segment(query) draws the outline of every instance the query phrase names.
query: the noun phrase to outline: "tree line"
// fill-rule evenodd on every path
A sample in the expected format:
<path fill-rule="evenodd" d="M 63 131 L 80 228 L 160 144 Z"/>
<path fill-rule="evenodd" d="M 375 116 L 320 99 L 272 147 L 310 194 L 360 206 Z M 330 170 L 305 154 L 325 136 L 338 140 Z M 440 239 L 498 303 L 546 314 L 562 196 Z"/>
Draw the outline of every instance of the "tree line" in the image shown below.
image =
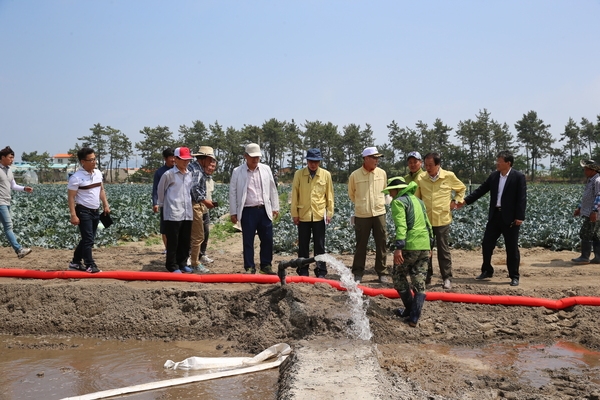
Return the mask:
<path fill-rule="evenodd" d="M 71 162 L 76 163 L 76 153 L 79 148 L 88 146 L 95 149 L 100 168 L 109 171 L 131 166 L 131 160 L 137 153 L 143 160 L 140 170 L 130 178 L 134 181 L 151 181 L 153 172 L 163 164 L 162 151 L 168 147 L 186 146 L 195 151 L 203 144 L 213 147 L 219 163 L 214 175 L 216 180 L 228 182 L 234 168 L 242 163 L 245 144 L 252 142 L 259 143 L 263 154 L 262 161 L 276 171 L 281 171 L 280 179 L 289 179 L 297 168 L 302 166 L 306 148 L 320 148 L 323 157 L 322 166 L 331 172 L 334 181 L 345 183 L 351 172 L 362 165 L 361 153 L 364 148 L 375 145 L 374 134 L 370 124 L 362 125 L 351 123 L 340 128 L 330 122 L 312 121 L 297 124 L 293 119 L 289 122 L 271 118 L 260 125 L 245 125 L 239 129 L 223 126 L 217 121 L 207 126 L 200 120 L 179 127 L 177 136 L 167 126 L 144 127 L 140 132 L 144 139 L 134 144 L 120 130 L 99 124 L 93 126 L 89 135 L 80 137 L 69 153 L 73 155 Z M 442 155 L 442 167 L 451 170 L 463 181 L 482 182 L 495 168 L 496 154 L 502 150 L 510 150 L 515 156 L 515 167 L 525 173 L 532 182 L 538 179 L 539 171 L 545 169 L 552 178 L 570 181 L 581 179 L 580 158 L 600 159 L 600 114 L 596 116 L 596 123 L 584 118 L 578 123 L 570 117 L 556 142 L 549 128 L 534 110 L 527 112 L 514 125 L 516 136 L 512 135 L 509 124 L 495 121 L 487 109 L 482 109 L 471 119 L 460 121 L 455 129 L 437 118 L 431 126 L 420 120 L 412 127 L 401 127 L 394 119 L 388 126 L 388 142 L 376 145 L 384 157 L 379 165 L 391 176 L 407 174 L 406 155 L 415 149 L 423 155 L 434 150 Z M 51 157 L 46 153 L 40 154 L 23 152 L 22 160 L 34 162 L 41 166 Z M 544 159 L 550 159 L 550 168 L 540 162 Z"/>

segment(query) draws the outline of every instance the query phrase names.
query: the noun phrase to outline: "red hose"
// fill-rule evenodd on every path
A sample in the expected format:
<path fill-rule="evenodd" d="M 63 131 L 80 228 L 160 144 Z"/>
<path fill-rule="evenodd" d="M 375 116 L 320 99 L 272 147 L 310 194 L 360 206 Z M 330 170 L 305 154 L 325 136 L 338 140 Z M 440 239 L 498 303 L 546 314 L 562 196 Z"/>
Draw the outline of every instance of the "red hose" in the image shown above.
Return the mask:
<path fill-rule="evenodd" d="M 203 283 L 249 283 L 276 284 L 280 282 L 278 276 L 274 275 L 246 274 L 175 274 L 167 272 L 119 271 L 109 271 L 93 274 L 76 271 L 49 271 L 14 269 L 0 269 L 0 277 L 26 278 L 33 279 L 104 279 L 164 281 L 196 282 Z M 512 296 L 504 295 L 500 296 L 438 292 L 427 292 L 427 301 L 438 301 L 484 304 L 544 307 L 551 309 L 562 309 L 577 305 L 600 306 L 600 298 L 579 296 L 565 298 L 556 300 L 519 296 Z M 344 290 L 339 281 L 301 276 L 286 276 L 286 283 L 326 283 L 339 290 Z M 396 289 L 376 289 L 359 285 L 365 295 L 372 296 L 382 295 L 388 298 L 399 298 Z"/>

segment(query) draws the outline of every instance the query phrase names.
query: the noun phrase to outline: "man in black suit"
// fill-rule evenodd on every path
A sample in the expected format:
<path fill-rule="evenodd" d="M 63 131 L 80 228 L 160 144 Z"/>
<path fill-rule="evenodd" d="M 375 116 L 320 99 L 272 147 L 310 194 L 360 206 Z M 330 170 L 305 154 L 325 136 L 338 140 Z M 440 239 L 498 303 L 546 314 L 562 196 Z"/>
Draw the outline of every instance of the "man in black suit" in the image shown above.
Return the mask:
<path fill-rule="evenodd" d="M 512 168 L 514 157 L 509 151 L 502 151 L 498 154 L 496 163 L 497 171 L 493 172 L 476 190 L 465 198 L 463 203 L 459 204 L 457 208 L 461 208 L 466 204 L 471 204 L 490 191 L 489 215 L 482 243 L 482 251 L 483 257 L 482 272 L 476 279 L 480 280 L 493 277 L 494 271 L 490 261 L 499 236 L 503 235 L 506 247 L 507 263 L 511 286 L 518 286 L 520 277 L 519 272 L 520 256 L 518 241 L 520 227 L 525 218 L 526 200 L 526 180 L 524 174 Z"/>

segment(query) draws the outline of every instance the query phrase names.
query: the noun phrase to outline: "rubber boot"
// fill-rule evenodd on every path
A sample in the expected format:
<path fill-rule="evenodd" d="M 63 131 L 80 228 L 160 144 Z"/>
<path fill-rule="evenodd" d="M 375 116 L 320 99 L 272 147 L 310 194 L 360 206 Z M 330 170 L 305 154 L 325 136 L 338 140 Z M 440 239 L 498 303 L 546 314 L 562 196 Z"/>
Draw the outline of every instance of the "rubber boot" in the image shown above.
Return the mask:
<path fill-rule="evenodd" d="M 577 258 L 570 260 L 573 262 L 577 264 L 589 264 L 590 262 L 590 256 L 592 248 L 592 241 L 582 241 L 581 244 L 581 256 Z"/>
<path fill-rule="evenodd" d="M 400 297 L 405 308 L 404 309 L 400 308 L 396 310 L 396 315 L 397 315 L 402 318 L 406 318 L 410 316 L 411 308 L 412 310 L 413 299 L 413 295 L 411 290 L 409 288 L 409 290 L 401 292 L 399 292 Z"/>
<path fill-rule="evenodd" d="M 594 240 L 593 245 L 594 258 L 590 260 L 590 263 L 593 264 L 600 264 L 600 242 Z"/>
<path fill-rule="evenodd" d="M 416 327 L 422 311 L 423 305 L 425 301 L 426 297 L 426 293 L 415 293 L 412 306 L 409 319 L 409 325 L 412 327 Z"/>

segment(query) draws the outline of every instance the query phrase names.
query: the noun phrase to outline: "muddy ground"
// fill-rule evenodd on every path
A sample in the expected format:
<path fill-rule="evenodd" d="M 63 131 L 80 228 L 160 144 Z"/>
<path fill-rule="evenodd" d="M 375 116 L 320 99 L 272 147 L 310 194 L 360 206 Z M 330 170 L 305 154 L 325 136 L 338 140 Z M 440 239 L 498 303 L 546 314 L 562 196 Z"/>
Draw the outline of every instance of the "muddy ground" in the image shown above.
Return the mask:
<path fill-rule="evenodd" d="M 99 279 L 37 280 L 0 278 L 0 334 L 25 335 L 65 335 L 156 340 L 226 339 L 230 345 L 222 348 L 223 354 L 256 353 L 278 342 L 286 342 L 293 346 L 319 345 L 347 339 L 349 319 L 345 305 L 345 294 L 325 284 L 290 284 L 283 288 L 278 285 L 242 284 L 205 284 L 176 282 L 122 281 Z M 381 388 L 385 398 L 478 399 L 508 398 L 519 399 L 600 399 L 600 372 L 598 367 L 584 367 L 578 373 L 566 368 L 540 370 L 545 382 L 542 386 L 523 378 L 511 363 L 476 362 L 439 349 L 439 345 L 483 351 L 493 345 L 513 347 L 539 344 L 540 348 L 560 342 L 581 344 L 597 359 L 600 351 L 600 307 L 576 306 L 558 311 L 539 307 L 499 306 L 427 301 L 418 328 L 411 328 L 393 314 L 401 302 L 381 297 L 369 298 L 368 314 L 380 370 Z M 503 250 L 498 249 L 493 260 L 497 271 L 491 280 L 482 282 L 473 279 L 480 271 L 481 257 L 477 251 L 453 251 L 454 275 L 452 292 L 460 293 L 526 296 L 553 299 L 575 296 L 599 296 L 600 265 L 573 266 L 569 260 L 578 254 L 534 248 L 522 250 L 521 281 L 518 287 L 508 286 Z M 162 245 L 139 242 L 95 250 L 96 262 L 102 270 L 164 271 Z M 20 261 L 8 247 L 0 250 L 0 268 L 13 269 L 65 270 L 72 251 L 35 248 L 32 254 Z M 209 254 L 216 261 L 209 265 L 212 272 L 230 274 L 243 272 L 240 233 L 225 241 L 210 241 Z M 369 256 L 363 286 L 381 287 L 372 268 L 374 256 Z M 427 291 L 443 291 L 437 274 Z M 352 255 L 334 255 L 347 265 L 351 265 Z M 295 258 L 289 255 L 276 255 L 273 262 Z M 327 382 L 327 371 L 322 372 L 323 383 Z M 339 279 L 337 275 L 328 275 L 329 279 Z M 320 398 L 317 389 L 312 398 Z"/>

